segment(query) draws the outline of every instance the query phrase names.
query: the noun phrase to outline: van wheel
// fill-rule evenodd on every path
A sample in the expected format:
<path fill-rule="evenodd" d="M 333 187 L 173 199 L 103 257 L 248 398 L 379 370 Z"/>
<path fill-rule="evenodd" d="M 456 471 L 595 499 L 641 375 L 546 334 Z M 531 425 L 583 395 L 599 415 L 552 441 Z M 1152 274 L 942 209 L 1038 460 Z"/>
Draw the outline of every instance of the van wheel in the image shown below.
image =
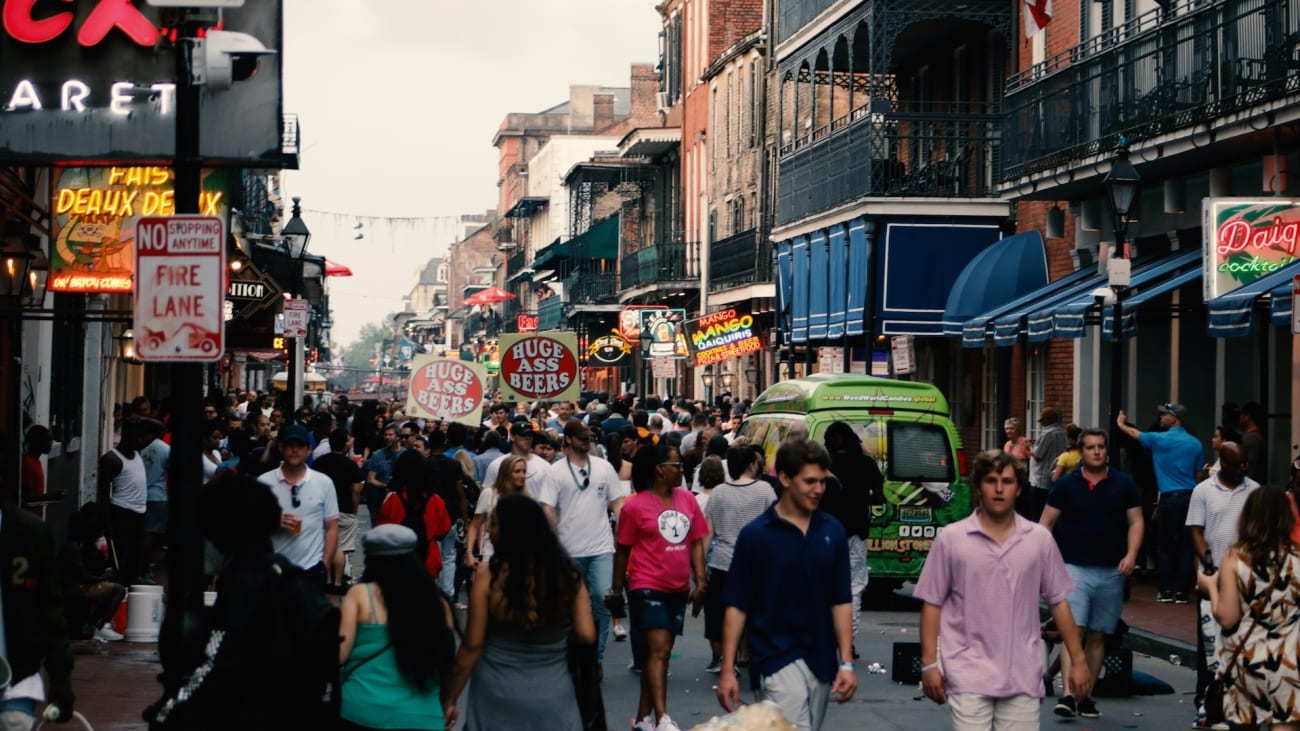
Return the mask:
<path fill-rule="evenodd" d="M 898 608 L 898 603 L 903 599 L 894 593 L 903 586 L 904 581 L 900 579 L 877 579 L 873 578 L 864 592 L 862 599 L 862 608 L 867 609 L 886 610 Z"/>

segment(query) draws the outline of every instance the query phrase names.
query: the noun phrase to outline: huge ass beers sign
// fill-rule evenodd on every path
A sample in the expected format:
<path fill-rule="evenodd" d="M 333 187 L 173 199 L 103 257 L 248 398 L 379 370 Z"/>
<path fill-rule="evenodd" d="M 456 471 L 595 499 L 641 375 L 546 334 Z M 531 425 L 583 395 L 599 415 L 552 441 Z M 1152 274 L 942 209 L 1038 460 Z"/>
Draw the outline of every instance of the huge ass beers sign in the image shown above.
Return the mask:
<path fill-rule="evenodd" d="M 499 339 L 500 364 L 500 390 L 506 399 L 527 401 L 546 400 L 569 400 L 578 399 L 580 392 L 576 334 L 569 332 L 550 332 L 538 334 L 506 334 Z"/>
<path fill-rule="evenodd" d="M 411 362 L 407 406 L 408 412 L 418 416 L 473 425 L 479 424 L 486 390 L 485 386 L 486 376 L 482 365 L 437 356 L 426 355 L 415 357 Z"/>

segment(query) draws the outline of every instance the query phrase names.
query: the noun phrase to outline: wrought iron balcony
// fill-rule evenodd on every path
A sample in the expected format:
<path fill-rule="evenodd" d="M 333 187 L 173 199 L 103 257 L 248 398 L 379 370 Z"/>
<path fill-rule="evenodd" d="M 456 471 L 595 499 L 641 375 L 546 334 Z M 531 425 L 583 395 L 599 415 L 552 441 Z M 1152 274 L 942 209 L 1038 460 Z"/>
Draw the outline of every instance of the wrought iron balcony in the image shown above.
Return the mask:
<path fill-rule="evenodd" d="M 588 304 L 611 303 L 616 302 L 619 288 L 617 274 L 611 272 L 605 273 L 576 272 L 564 280 L 564 287 L 565 297 L 570 304 Z"/>
<path fill-rule="evenodd" d="M 1245 2 L 1181 0 L 1168 10 L 1153 10 L 1008 79 L 1005 100 L 1007 116 L 1003 131 L 1004 179 L 1011 180 L 1067 165 L 1072 161 L 1109 151 L 1120 135 L 1136 141 L 1183 131 L 1188 137 L 1207 123 L 1300 92 L 1300 0 L 1252 0 Z"/>
<path fill-rule="evenodd" d="M 758 246 L 756 231 L 752 229 L 711 243 L 709 263 L 709 291 L 714 292 L 755 283 L 773 281 L 772 258 L 770 249 Z"/>
<path fill-rule="evenodd" d="M 565 322 L 563 297 L 553 296 L 540 302 L 537 309 L 538 321 L 538 331 L 559 330 Z"/>
<path fill-rule="evenodd" d="M 525 250 L 521 249 L 516 253 L 511 255 L 507 261 L 506 276 L 508 281 L 527 267 L 526 254 Z"/>
<path fill-rule="evenodd" d="M 996 105 L 971 102 L 878 102 L 866 104 L 821 128 L 809 129 L 780 149 L 777 220 L 781 225 L 865 196 L 981 198 L 998 196 L 996 183 L 1001 180 L 999 145 L 1001 141 L 1001 116 Z"/>
<path fill-rule="evenodd" d="M 682 283 L 688 284 L 697 283 L 699 275 L 697 252 L 698 244 L 688 244 L 680 242 L 671 242 L 648 246 L 622 258 L 620 265 L 621 284 L 624 290 L 653 284 Z"/>

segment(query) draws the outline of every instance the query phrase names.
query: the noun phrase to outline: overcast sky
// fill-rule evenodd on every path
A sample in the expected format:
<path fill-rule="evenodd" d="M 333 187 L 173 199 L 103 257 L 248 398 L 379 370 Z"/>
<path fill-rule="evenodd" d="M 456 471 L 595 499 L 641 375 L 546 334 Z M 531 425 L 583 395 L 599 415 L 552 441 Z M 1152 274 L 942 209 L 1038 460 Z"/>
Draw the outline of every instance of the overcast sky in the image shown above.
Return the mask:
<path fill-rule="evenodd" d="M 285 112 L 298 114 L 302 132 L 300 170 L 285 172 L 285 193 L 303 198 L 304 220 L 313 235 L 309 250 L 350 267 L 356 276 L 329 280 L 335 339 L 342 346 L 354 341 L 362 326 L 400 309 L 417 273 L 430 257 L 442 255 L 455 232 L 453 219 L 464 213 L 481 213 L 497 204 L 497 155 L 491 139 L 507 112 L 536 112 L 567 100 L 570 84 L 629 85 L 630 63 L 657 60 L 659 19 L 650 0 L 285 0 L 283 74 Z"/>

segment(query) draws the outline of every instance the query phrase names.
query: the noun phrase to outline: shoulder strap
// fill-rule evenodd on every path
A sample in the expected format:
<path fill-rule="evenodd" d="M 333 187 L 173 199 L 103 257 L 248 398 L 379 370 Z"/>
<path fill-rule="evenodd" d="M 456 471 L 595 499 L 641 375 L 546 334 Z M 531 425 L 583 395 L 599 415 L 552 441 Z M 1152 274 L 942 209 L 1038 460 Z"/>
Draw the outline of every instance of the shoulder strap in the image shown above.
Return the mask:
<path fill-rule="evenodd" d="M 354 674 L 359 669 L 386 652 L 393 646 L 391 640 L 378 650 L 360 661 L 355 665 L 348 669 L 346 673 L 341 676 L 340 682 L 344 682 Z"/>
<path fill-rule="evenodd" d="M 365 582 L 364 585 L 367 595 L 369 603 L 372 618 L 377 620 L 377 614 L 373 598 L 372 588 L 370 582 Z"/>

